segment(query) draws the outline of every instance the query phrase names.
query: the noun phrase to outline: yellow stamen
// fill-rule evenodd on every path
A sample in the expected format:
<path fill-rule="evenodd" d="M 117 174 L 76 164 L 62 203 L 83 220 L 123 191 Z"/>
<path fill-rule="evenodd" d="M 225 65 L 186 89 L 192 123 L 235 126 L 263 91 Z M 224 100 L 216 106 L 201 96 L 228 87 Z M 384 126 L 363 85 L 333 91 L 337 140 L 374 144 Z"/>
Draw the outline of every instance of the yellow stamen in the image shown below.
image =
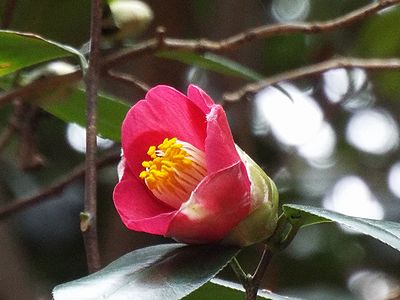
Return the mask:
<path fill-rule="evenodd" d="M 207 172 L 204 152 L 200 150 L 188 143 L 180 141 L 175 138 L 170 139 L 166 138 L 158 147 L 150 146 L 147 152 L 151 159 L 147 161 L 143 161 L 142 166 L 146 169 L 139 174 L 140 179 L 144 179 L 147 186 L 157 198 L 175 208 L 179 208 L 181 204 L 189 199 L 191 193 L 199 183 L 206 175 Z"/>

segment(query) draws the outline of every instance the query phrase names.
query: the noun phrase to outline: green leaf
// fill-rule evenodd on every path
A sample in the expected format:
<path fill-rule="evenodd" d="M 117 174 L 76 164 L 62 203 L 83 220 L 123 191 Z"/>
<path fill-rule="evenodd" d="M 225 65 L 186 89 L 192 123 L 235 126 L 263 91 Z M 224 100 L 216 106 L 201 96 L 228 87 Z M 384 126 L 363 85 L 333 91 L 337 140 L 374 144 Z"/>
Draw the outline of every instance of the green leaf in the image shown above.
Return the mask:
<path fill-rule="evenodd" d="M 97 107 L 98 112 L 97 129 L 99 135 L 106 138 L 116 141 L 120 141 L 121 137 L 120 132 L 123 120 L 130 107 L 129 105 L 107 96 L 99 95 Z M 86 96 L 84 91 L 76 88 L 67 98 L 61 101 L 48 101 L 42 104 L 41 103 L 42 108 L 64 121 L 71 123 L 76 123 L 84 127 L 86 126 Z"/>
<path fill-rule="evenodd" d="M 43 62 L 55 59 L 74 55 L 78 56 L 81 61 L 82 66 L 86 69 L 86 59 L 74 48 L 51 41 L 34 34 L 3 30 L 0 30 L 0 76 L 6 75 L 21 69 L 27 67 Z"/>
<path fill-rule="evenodd" d="M 54 287 L 53 294 L 55 300 L 71 299 L 78 300 L 101 299 L 166 299 L 171 300 L 180 299 L 197 289 L 213 277 L 239 252 L 239 248 L 216 245 L 188 246 L 180 244 L 165 244 L 139 249 L 127 254 L 118 259 L 103 269 L 86 277 Z"/>
<path fill-rule="evenodd" d="M 353 217 L 334 212 L 320 208 L 308 206 L 289 204 L 291 205 L 284 205 L 283 208 L 285 214 L 288 218 L 290 222 L 294 224 L 299 222 L 303 226 L 333 221 L 345 226 L 355 231 L 368 235 L 377 239 L 400 251 L 400 223 L 397 223 L 389 221 L 376 220 Z"/>
<path fill-rule="evenodd" d="M 204 285 L 200 288 L 184 298 L 186 300 L 193 300 L 214 299 L 245 300 L 245 293 L 243 287 L 239 284 L 219 279 L 212 279 L 211 281 Z M 295 298 L 278 295 L 271 292 L 267 290 L 259 290 L 257 299 L 260 300 L 264 299 L 275 300 L 300 300 L 299 298 Z"/>
<path fill-rule="evenodd" d="M 256 72 L 236 62 L 221 56 L 210 53 L 206 53 L 202 55 L 190 52 L 184 51 L 157 51 L 156 56 L 160 57 L 179 61 L 183 63 L 193 65 L 201 68 L 219 73 L 230 76 L 234 76 L 252 81 L 258 81 L 263 79 L 263 76 Z M 271 86 L 282 92 L 287 97 L 292 100 L 291 95 L 279 85 L 276 84 Z"/>
<path fill-rule="evenodd" d="M 210 53 L 206 53 L 202 55 L 190 52 L 184 51 L 169 51 L 157 51 L 156 56 L 160 57 L 179 61 L 183 63 L 193 65 L 205 69 L 226 75 L 239 77 L 245 79 L 255 81 L 261 80 L 263 77 L 256 72 L 238 63 L 224 57 Z"/>

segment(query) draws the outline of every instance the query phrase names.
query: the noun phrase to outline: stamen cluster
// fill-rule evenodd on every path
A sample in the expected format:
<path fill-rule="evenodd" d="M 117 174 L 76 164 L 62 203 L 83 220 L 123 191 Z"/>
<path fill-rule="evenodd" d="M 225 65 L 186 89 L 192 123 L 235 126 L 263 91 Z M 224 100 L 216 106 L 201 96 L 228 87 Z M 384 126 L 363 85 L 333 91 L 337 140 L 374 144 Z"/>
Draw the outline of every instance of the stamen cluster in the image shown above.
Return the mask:
<path fill-rule="evenodd" d="M 147 186 L 157 198 L 174 207 L 178 207 L 189 198 L 191 193 L 198 184 L 206 175 L 206 169 L 205 156 L 204 152 L 200 150 L 188 143 L 177 140 L 177 138 L 166 138 L 158 147 L 150 146 L 147 152 L 151 159 L 147 161 L 143 161 L 142 166 L 146 169 L 140 173 L 139 177 L 144 180 Z"/>

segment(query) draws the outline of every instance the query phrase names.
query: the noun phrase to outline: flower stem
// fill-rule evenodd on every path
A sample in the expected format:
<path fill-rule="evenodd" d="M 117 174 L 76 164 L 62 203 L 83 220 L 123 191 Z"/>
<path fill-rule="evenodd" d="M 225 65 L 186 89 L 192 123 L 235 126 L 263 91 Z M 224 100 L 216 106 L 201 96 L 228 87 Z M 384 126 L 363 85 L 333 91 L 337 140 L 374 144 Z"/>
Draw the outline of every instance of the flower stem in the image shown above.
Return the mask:
<path fill-rule="evenodd" d="M 273 251 L 269 247 L 269 246 L 264 244 L 264 248 L 262 256 L 258 265 L 253 275 L 247 273 L 243 270 L 238 261 L 236 257 L 231 260 L 230 265 L 232 269 L 239 279 L 245 290 L 246 296 L 246 300 L 255 300 L 257 297 L 257 293 L 261 283 L 262 279 L 269 264 L 273 255 Z"/>
<path fill-rule="evenodd" d="M 236 257 L 234 257 L 229 263 L 232 269 L 244 287 L 246 285 L 248 280 L 248 276 L 242 268 L 239 263 Z"/>
<path fill-rule="evenodd" d="M 269 245 L 264 245 L 264 250 L 262 256 L 258 265 L 253 275 L 248 277 L 247 283 L 244 286 L 246 293 L 246 300 L 256 300 L 257 296 L 257 293 L 266 270 L 273 256 L 273 251 L 267 246 Z"/>
<path fill-rule="evenodd" d="M 245 290 L 246 294 L 246 300 L 255 300 L 257 297 L 257 293 L 266 270 L 274 254 L 283 250 L 289 245 L 296 235 L 298 230 L 301 226 L 301 223 L 291 224 L 283 213 L 279 218 L 274 234 L 268 239 L 264 245 L 264 250 L 258 265 L 253 275 L 248 274 L 244 271 L 235 256 L 229 264 L 239 279 Z"/>

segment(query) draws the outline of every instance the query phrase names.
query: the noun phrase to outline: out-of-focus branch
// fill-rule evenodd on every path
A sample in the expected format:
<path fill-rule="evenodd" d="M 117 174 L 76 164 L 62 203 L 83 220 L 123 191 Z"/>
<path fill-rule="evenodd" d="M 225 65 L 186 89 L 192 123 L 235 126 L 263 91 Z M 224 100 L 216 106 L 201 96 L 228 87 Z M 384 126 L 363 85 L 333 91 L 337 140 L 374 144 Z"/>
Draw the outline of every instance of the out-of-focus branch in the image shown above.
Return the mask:
<path fill-rule="evenodd" d="M 342 16 L 331 20 L 320 22 L 312 22 L 294 23 L 271 25 L 257 27 L 218 41 L 214 41 L 206 39 L 192 40 L 165 38 L 165 31 L 162 27 L 157 29 L 155 37 L 137 44 L 133 47 L 119 51 L 108 56 L 103 59 L 101 67 L 104 72 L 130 59 L 153 53 L 159 50 L 182 50 L 196 52 L 219 52 L 233 50 L 249 42 L 259 39 L 266 39 L 274 36 L 298 33 L 303 33 L 312 34 L 336 30 L 360 21 L 371 15 L 389 7 L 400 4 L 400 0 L 380 0 L 367 5 Z M 82 77 L 80 70 L 66 75 L 52 77 L 44 79 L 0 95 L 0 106 L 11 102 L 14 98 L 19 97 L 26 100 L 27 97 L 38 91 L 48 88 L 55 88 L 66 83 L 80 80 Z"/>
<path fill-rule="evenodd" d="M 90 49 L 89 60 L 89 65 L 88 70 L 84 79 L 86 87 L 87 105 L 86 132 L 86 158 L 85 162 L 86 166 L 85 183 L 84 211 L 81 214 L 81 221 L 80 225 L 83 237 L 85 248 L 89 273 L 92 273 L 100 269 L 101 265 L 98 242 L 97 227 L 97 174 L 95 165 L 97 149 L 97 97 L 99 81 L 100 61 L 100 48 L 101 30 L 102 8 L 102 0 L 91 0 L 91 11 Z"/>
<path fill-rule="evenodd" d="M 36 138 L 36 131 L 37 125 L 39 118 L 39 111 L 37 107 L 29 103 L 23 102 L 16 100 L 14 103 L 14 108 L 15 124 L 14 128 L 18 128 L 19 140 L 19 145 L 17 153 L 17 158 L 19 165 L 22 170 L 30 170 L 37 169 L 45 165 L 45 160 L 44 156 L 40 153 Z"/>
<path fill-rule="evenodd" d="M 223 95 L 222 102 L 231 102 L 238 101 L 247 95 L 255 93 L 268 86 L 284 81 L 298 79 L 304 77 L 321 73 L 328 70 L 340 68 L 361 68 L 367 70 L 400 70 L 400 59 L 393 58 L 391 59 L 365 59 L 346 57 L 339 57 L 311 65 L 281 73 L 257 82 L 248 84 L 237 90 L 232 92 L 226 93 Z"/>
<path fill-rule="evenodd" d="M 107 73 L 108 76 L 119 81 L 132 85 L 142 91 L 146 93 L 150 88 L 146 83 L 140 80 L 134 76 L 130 74 L 123 73 L 112 70 L 109 70 Z"/>
<path fill-rule="evenodd" d="M 163 29 L 157 31 L 158 35 L 154 38 L 138 44 L 134 47 L 116 52 L 105 59 L 104 64 L 104 68 L 110 68 L 129 59 L 133 58 L 154 52 L 158 50 L 182 50 L 194 52 L 221 52 L 235 49 L 254 40 L 265 39 L 275 36 L 299 33 L 304 33 L 313 34 L 328 31 L 332 31 L 352 24 L 356 22 L 360 21 L 373 14 L 388 7 L 399 4 L 400 0 L 381 0 L 370 4 L 337 18 L 331 20 L 320 22 L 305 22 L 270 25 L 262 26 L 250 29 L 232 36 L 218 41 L 214 41 L 206 39 L 191 40 L 166 38 Z"/>
<path fill-rule="evenodd" d="M 86 171 L 85 164 L 81 164 L 73 169 L 73 170 L 66 175 L 56 181 L 48 187 L 40 191 L 35 195 L 18 199 L 0 209 L 0 220 L 7 218 L 22 210 L 49 199 L 49 197 L 59 193 L 63 191 L 65 187 L 73 182 L 78 179 L 83 177 Z M 114 163 L 118 162 L 120 158 L 120 151 L 111 150 L 113 151 L 108 152 L 96 161 L 96 165 L 98 169 Z"/>
<path fill-rule="evenodd" d="M 65 75 L 61 75 L 49 77 L 44 78 L 33 82 L 22 87 L 15 88 L 7 92 L 0 94 L 0 107 L 4 105 L 12 102 L 15 98 L 19 98 L 25 101 L 29 101 L 30 97 L 37 92 L 42 92 L 48 90 L 50 91 L 69 82 L 73 82 L 78 80 L 82 78 L 82 74 L 81 71 L 74 71 L 76 72 L 69 73 Z"/>

